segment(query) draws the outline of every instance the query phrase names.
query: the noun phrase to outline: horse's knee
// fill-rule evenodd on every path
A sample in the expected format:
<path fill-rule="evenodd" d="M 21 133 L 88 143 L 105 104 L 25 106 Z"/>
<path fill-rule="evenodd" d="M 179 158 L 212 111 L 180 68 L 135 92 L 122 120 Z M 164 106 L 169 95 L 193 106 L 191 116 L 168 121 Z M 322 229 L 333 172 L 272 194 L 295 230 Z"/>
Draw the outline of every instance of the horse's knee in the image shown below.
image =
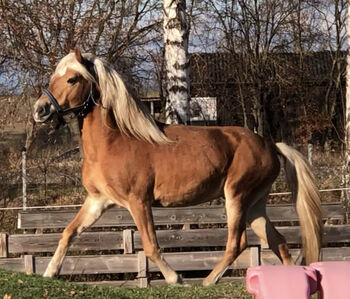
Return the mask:
<path fill-rule="evenodd" d="M 68 225 L 63 231 L 61 235 L 61 237 L 59 241 L 59 246 L 64 246 L 64 247 L 68 246 L 69 243 L 71 239 L 75 234 L 75 230 L 71 228 Z"/>

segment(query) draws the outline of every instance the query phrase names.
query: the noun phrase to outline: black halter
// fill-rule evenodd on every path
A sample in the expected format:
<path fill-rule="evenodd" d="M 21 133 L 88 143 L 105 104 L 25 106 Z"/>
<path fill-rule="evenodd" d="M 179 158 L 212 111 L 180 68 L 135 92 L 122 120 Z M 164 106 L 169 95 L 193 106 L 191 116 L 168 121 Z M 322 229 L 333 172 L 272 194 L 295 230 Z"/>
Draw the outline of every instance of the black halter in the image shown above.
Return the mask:
<path fill-rule="evenodd" d="M 71 108 L 63 109 L 61 108 L 56 99 L 52 94 L 51 92 L 45 89 L 42 92 L 48 97 L 56 112 L 60 121 L 64 123 L 65 123 L 65 121 L 63 117 L 64 116 L 68 114 L 73 114 L 76 116 L 84 118 L 92 109 L 94 106 L 98 106 L 99 104 L 95 101 L 92 90 L 92 84 L 91 82 L 90 92 L 88 96 L 83 103 Z"/>

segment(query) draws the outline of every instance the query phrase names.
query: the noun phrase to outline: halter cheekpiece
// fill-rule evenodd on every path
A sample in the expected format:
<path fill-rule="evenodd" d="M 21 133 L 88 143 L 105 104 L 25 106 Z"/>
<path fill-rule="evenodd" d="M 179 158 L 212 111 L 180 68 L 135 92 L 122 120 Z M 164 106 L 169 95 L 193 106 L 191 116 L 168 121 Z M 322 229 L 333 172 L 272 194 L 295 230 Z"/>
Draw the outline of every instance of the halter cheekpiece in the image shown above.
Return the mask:
<path fill-rule="evenodd" d="M 58 103 L 56 99 L 52 94 L 51 92 L 46 89 L 42 91 L 49 99 L 55 110 L 60 120 L 64 122 L 63 116 L 73 113 L 76 116 L 84 118 L 92 109 L 95 106 L 99 106 L 99 105 L 94 98 L 92 90 L 92 84 L 91 82 L 90 91 L 90 92 L 88 96 L 84 101 L 84 102 L 74 107 L 65 109 L 62 109 Z"/>

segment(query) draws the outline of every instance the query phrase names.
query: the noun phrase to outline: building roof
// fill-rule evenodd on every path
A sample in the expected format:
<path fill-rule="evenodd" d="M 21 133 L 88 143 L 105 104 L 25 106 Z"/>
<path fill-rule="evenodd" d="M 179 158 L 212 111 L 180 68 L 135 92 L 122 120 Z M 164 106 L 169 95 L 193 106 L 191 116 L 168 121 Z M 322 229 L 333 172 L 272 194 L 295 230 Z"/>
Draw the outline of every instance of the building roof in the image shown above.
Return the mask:
<path fill-rule="evenodd" d="M 265 61 L 264 70 L 266 77 L 273 80 L 278 76 L 286 80 L 300 76 L 300 67 L 302 64 L 302 75 L 304 80 L 315 82 L 329 79 L 332 72 L 333 63 L 337 61 L 340 63 L 340 67 L 341 73 L 344 73 L 346 65 L 345 60 L 346 51 L 340 52 L 336 60 L 337 52 L 322 51 L 324 52 L 312 52 L 304 54 L 301 59 L 299 55 L 295 53 L 273 53 L 267 56 Z M 248 66 L 249 60 L 248 55 L 240 54 L 218 53 L 194 53 L 190 55 L 191 75 L 191 83 L 194 84 L 212 83 L 216 84 L 231 83 L 250 83 L 249 77 L 243 75 L 248 73 Z"/>

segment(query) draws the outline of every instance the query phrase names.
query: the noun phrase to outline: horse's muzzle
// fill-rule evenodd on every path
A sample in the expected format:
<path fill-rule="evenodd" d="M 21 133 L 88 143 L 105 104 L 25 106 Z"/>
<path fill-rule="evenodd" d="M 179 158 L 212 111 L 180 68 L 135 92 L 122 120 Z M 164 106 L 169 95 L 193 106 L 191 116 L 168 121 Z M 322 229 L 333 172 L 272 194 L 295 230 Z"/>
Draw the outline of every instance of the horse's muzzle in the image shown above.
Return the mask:
<path fill-rule="evenodd" d="M 34 110 L 33 117 L 35 121 L 41 123 L 45 122 L 50 119 L 54 111 L 54 109 L 51 104 L 52 103 L 44 102 L 40 102 L 40 100 L 39 100 L 35 103 L 34 108 Z"/>

